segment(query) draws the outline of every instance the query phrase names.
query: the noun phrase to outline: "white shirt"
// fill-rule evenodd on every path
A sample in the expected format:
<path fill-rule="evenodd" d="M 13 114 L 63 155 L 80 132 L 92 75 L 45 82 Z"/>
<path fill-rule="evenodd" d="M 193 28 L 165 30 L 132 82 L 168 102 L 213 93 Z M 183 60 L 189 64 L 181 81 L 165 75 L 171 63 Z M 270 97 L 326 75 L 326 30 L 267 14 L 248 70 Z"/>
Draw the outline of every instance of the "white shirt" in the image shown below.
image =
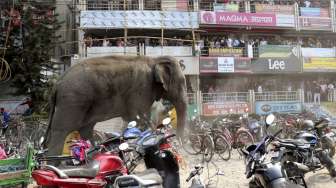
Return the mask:
<path fill-rule="evenodd" d="M 228 47 L 232 47 L 232 40 L 233 39 L 229 38 L 226 40 L 227 44 Z"/>
<path fill-rule="evenodd" d="M 262 86 L 258 86 L 258 89 L 257 89 L 259 93 L 262 93 Z"/>
<path fill-rule="evenodd" d="M 333 84 L 329 84 L 328 87 L 328 89 L 334 89 L 334 85 Z"/>
<path fill-rule="evenodd" d="M 310 7 L 311 3 L 311 2 L 307 0 L 304 2 L 305 6 L 306 7 Z"/>

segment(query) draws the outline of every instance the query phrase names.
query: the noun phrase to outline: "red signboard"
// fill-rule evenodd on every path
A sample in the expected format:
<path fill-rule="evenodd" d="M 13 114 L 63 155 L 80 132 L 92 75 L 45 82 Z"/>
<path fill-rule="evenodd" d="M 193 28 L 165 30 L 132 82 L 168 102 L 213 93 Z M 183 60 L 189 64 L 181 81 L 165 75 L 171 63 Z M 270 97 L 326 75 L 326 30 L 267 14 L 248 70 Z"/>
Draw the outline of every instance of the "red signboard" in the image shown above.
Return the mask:
<path fill-rule="evenodd" d="M 229 25 L 239 25 L 260 26 L 276 26 L 276 16 L 275 14 L 265 13 L 244 13 L 222 12 L 214 12 L 202 11 L 201 14 L 201 24 L 208 24 Z"/>
<path fill-rule="evenodd" d="M 249 104 L 246 102 L 219 102 L 217 103 L 205 103 L 202 105 L 203 113 L 204 116 L 213 116 L 229 114 L 229 113 L 236 114 L 243 113 L 249 108 Z"/>

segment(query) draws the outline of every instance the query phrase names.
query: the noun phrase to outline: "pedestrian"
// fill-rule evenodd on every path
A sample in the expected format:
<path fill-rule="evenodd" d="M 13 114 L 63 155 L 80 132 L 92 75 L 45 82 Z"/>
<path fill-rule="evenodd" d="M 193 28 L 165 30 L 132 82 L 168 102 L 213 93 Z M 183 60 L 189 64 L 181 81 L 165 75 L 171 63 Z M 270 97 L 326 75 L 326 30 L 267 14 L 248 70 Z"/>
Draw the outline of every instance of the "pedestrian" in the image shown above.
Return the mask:
<path fill-rule="evenodd" d="M 6 131 L 8 128 L 9 123 L 10 119 L 10 114 L 8 112 L 7 113 L 3 107 L 1 109 L 0 107 L 1 120 L 2 136 L 4 136 Z"/>
<path fill-rule="evenodd" d="M 316 104 L 320 105 L 321 92 L 321 88 L 319 84 L 315 81 L 314 82 L 314 104 Z"/>
<path fill-rule="evenodd" d="M 313 85 L 312 84 L 309 80 L 306 84 L 307 99 L 308 104 L 309 103 L 313 102 L 313 94 L 312 96 Z"/>
<path fill-rule="evenodd" d="M 32 98 L 27 97 L 29 98 L 26 98 L 24 102 L 19 105 L 27 105 L 28 107 L 28 108 L 23 114 L 23 116 L 28 116 L 32 114 L 33 112 L 33 103 L 31 99 Z"/>
<path fill-rule="evenodd" d="M 328 86 L 326 81 L 322 81 L 320 85 L 321 89 L 321 95 L 322 101 L 327 101 L 327 97 L 328 93 L 327 94 L 328 90 Z"/>
<path fill-rule="evenodd" d="M 333 98 L 334 92 L 334 86 L 331 81 L 328 85 L 328 100 L 329 102 L 333 102 L 333 100 L 334 96 Z"/>

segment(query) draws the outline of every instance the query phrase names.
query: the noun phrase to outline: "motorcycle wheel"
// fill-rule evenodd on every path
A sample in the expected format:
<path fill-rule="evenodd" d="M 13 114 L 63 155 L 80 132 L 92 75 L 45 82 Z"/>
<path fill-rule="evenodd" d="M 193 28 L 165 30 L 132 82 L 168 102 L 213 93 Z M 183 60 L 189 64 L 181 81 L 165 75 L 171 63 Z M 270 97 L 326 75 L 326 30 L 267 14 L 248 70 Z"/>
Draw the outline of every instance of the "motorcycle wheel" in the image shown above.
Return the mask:
<path fill-rule="evenodd" d="M 221 159 L 225 161 L 228 161 L 231 157 L 231 150 L 232 150 L 231 146 L 225 138 L 224 136 L 218 135 L 220 136 L 216 136 L 214 140 L 215 150 L 216 154 L 218 154 Z"/>

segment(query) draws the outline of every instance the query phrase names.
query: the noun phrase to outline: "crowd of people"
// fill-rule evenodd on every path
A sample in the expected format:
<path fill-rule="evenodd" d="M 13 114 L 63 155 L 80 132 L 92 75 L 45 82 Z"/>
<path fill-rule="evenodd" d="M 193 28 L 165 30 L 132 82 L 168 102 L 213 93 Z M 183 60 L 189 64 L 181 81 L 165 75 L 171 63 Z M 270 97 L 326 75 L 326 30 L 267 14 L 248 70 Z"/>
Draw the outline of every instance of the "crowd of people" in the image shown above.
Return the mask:
<path fill-rule="evenodd" d="M 301 38 L 285 38 L 277 37 L 273 36 L 253 37 L 246 39 L 240 36 L 236 35 L 230 35 L 232 34 L 224 36 L 202 36 L 198 43 L 200 49 L 206 54 L 207 48 L 247 48 L 247 45 L 251 45 L 254 49 L 262 45 L 292 45 L 290 46 L 299 45 L 302 47 L 313 48 L 332 48 L 336 45 L 336 41 L 332 39 L 326 39 L 309 37 Z"/>
<path fill-rule="evenodd" d="M 161 46 L 161 40 L 163 46 L 182 46 L 191 45 L 192 43 L 191 41 L 192 39 L 190 35 L 186 35 L 184 38 L 180 37 L 174 36 L 168 39 L 169 38 L 164 38 L 163 41 L 160 37 L 156 37 L 136 38 L 131 37 L 127 40 L 127 44 L 125 41 L 122 37 L 118 38 L 109 38 L 105 36 L 106 37 L 97 37 L 89 35 L 84 38 L 84 42 L 87 48 L 88 47 L 104 47 L 115 46 L 119 47 L 130 46 L 138 46 L 139 44 L 143 44 L 146 46 L 153 46 L 151 47 Z"/>
<path fill-rule="evenodd" d="M 311 103 L 320 104 L 321 100 L 322 101 L 336 102 L 335 90 L 336 82 L 331 80 L 323 80 L 319 81 L 307 81 L 305 84 L 306 102 Z"/>

